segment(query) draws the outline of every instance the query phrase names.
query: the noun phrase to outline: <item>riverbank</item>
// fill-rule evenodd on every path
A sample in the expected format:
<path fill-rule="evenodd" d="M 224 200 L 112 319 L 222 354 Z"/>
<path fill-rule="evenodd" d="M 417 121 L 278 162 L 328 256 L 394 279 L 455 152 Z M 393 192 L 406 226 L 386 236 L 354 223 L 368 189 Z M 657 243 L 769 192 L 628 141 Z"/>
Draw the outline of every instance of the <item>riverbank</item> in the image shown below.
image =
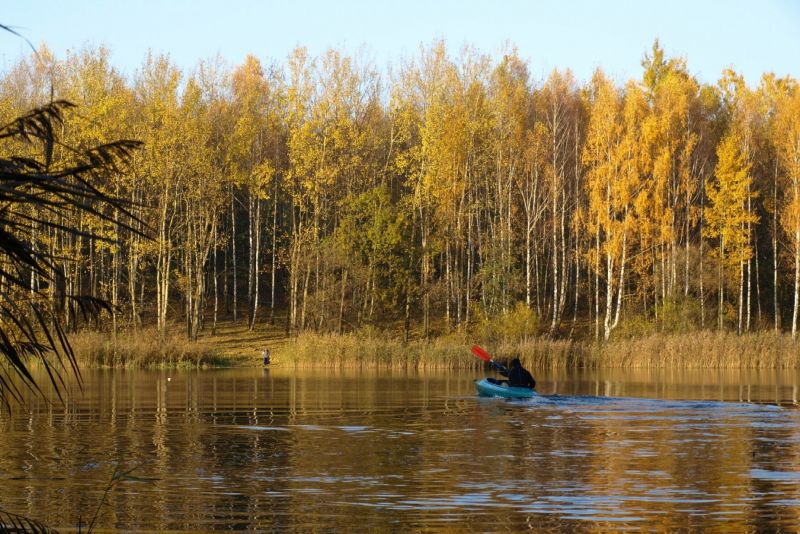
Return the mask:
<path fill-rule="evenodd" d="M 196 342 L 189 341 L 181 324 L 171 324 L 166 335 L 160 335 L 154 326 L 147 326 L 134 330 L 121 330 L 115 336 L 109 332 L 85 331 L 70 335 L 69 339 L 79 365 L 86 368 L 154 368 L 255 366 L 262 364 L 261 353 L 266 346 L 273 350 L 287 344 L 290 340 L 283 328 L 276 325 L 259 324 L 251 332 L 245 322 L 228 322 L 220 323 L 214 334 L 208 329 L 203 331 Z"/>
<path fill-rule="evenodd" d="M 89 331 L 70 335 L 69 340 L 79 366 L 87 368 L 159 368 L 210 367 L 232 365 L 230 359 L 223 356 L 212 346 L 188 341 L 185 336 L 175 333 L 159 336 L 156 330 L 151 328 L 134 331 L 122 331 L 114 335 L 110 333 Z"/>
<path fill-rule="evenodd" d="M 723 368 L 779 369 L 800 368 L 800 345 L 788 335 L 776 335 L 772 333 L 758 333 L 739 336 L 732 333 L 702 331 L 685 334 L 654 334 L 639 338 L 615 340 L 605 343 L 586 341 L 554 340 L 542 337 L 516 342 L 493 343 L 489 341 L 454 335 L 435 339 L 429 342 L 417 341 L 405 344 L 398 340 L 370 337 L 305 334 L 286 344 L 276 355 L 279 361 L 297 365 L 338 365 L 342 366 L 381 365 L 404 367 L 446 367 L 453 368 L 478 367 L 484 364 L 468 351 L 472 344 L 478 343 L 489 351 L 495 359 L 506 361 L 516 356 L 520 358 L 524 365 L 533 369 L 582 367 L 589 368 L 609 367 L 632 368 L 676 369 Z"/>
<path fill-rule="evenodd" d="M 428 340 L 416 339 L 407 343 L 376 330 L 341 335 L 306 333 L 290 338 L 280 326 L 260 325 L 250 332 L 245 324 L 228 322 L 219 325 L 216 333 L 204 332 L 197 342 L 189 342 L 179 327 L 173 327 L 168 335 L 162 337 L 152 328 L 119 333 L 115 336 L 102 332 L 84 332 L 70 337 L 79 365 L 89 368 L 102 367 L 128 368 L 254 366 L 262 364 L 261 353 L 265 347 L 270 347 L 273 365 L 348 367 L 381 366 L 400 368 L 447 368 L 458 369 L 479 368 L 484 364 L 469 351 L 472 344 L 482 345 L 498 360 L 505 361 L 517 355 L 531 369 L 584 367 L 657 368 L 738 368 L 783 369 L 800 368 L 800 344 L 792 340 L 790 335 L 765 332 L 743 335 L 710 331 L 701 331 L 683 334 L 654 334 L 628 339 L 618 339 L 605 343 L 583 340 L 554 340 L 542 336 L 518 342 L 497 342 L 464 334 L 453 334 Z"/>

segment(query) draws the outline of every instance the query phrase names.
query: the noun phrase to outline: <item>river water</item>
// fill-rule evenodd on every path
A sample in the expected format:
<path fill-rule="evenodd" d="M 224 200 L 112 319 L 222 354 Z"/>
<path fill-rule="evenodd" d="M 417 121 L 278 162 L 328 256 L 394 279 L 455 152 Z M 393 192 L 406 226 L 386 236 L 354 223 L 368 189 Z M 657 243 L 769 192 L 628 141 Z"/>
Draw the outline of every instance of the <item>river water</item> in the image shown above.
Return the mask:
<path fill-rule="evenodd" d="M 537 374 L 541 397 L 524 401 L 478 398 L 474 390 L 477 372 L 433 372 L 300 370 L 275 368 L 190 371 L 86 371 L 82 394 L 72 383 L 66 404 L 47 403 L 32 397 L 25 406 L 0 415 L 0 509 L 26 516 L 67 531 L 96 520 L 95 528 L 135 531 L 204 531 L 213 530 L 384 532 L 423 531 L 633 530 L 800 531 L 800 412 L 796 406 L 800 376 L 795 372 L 563 371 Z M 102 501 L 114 473 L 133 469 L 129 477 L 118 480 Z"/>

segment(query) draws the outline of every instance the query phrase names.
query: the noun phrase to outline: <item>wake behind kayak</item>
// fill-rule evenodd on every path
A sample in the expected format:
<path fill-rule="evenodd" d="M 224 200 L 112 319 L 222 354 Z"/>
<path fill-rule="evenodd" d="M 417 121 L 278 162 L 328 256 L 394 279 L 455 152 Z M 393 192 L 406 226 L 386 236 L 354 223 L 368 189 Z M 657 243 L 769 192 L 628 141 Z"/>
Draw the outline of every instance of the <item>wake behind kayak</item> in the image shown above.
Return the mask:
<path fill-rule="evenodd" d="M 490 397 L 517 398 L 531 398 L 537 395 L 535 391 L 531 389 L 523 387 L 510 387 L 505 383 L 496 383 L 487 378 L 474 381 L 479 395 Z"/>

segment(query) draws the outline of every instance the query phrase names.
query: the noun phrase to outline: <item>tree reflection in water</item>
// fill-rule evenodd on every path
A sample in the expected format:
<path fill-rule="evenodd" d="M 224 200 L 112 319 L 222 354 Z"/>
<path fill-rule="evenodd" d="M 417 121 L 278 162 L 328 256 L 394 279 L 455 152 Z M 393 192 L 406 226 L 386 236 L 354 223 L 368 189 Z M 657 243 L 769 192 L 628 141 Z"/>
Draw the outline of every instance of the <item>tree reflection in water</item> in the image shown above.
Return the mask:
<path fill-rule="evenodd" d="M 118 485 L 108 498 L 109 505 L 97 521 L 101 528 L 168 530 L 253 529 L 262 530 L 332 529 L 342 531 L 416 529 L 455 531 L 468 527 L 482 531 L 632 527 L 649 529 L 798 530 L 800 497 L 798 412 L 792 406 L 797 374 L 762 373 L 589 372 L 537 373 L 543 396 L 533 401 L 482 400 L 475 395 L 472 374 L 304 370 L 301 374 L 277 368 L 175 372 L 124 371 L 86 372 L 84 395 L 75 394 L 64 409 L 30 397 L 27 411 L 0 416 L 0 471 L 5 479 L 1 500 L 4 508 L 59 528 L 73 528 L 96 504 L 114 467 L 139 465 L 135 475 L 156 480 Z"/>

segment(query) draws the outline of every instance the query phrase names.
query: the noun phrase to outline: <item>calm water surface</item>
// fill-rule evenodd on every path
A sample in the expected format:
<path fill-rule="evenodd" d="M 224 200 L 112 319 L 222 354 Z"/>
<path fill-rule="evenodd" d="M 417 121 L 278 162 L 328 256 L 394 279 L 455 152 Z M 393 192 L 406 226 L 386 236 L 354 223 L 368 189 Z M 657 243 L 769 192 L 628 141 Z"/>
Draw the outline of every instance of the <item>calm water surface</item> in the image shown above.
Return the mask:
<path fill-rule="evenodd" d="M 100 529 L 199 531 L 218 529 L 273 531 L 412 531 L 633 530 L 800 531 L 800 411 L 795 407 L 800 376 L 794 372 L 569 372 L 537 375 L 541 397 L 526 401 L 477 398 L 473 383 L 478 373 L 302 370 L 297 374 L 278 368 L 180 372 L 87 371 L 82 395 L 74 389 L 66 406 L 34 401 L 10 414 L 0 414 L 0 507 L 69 531 L 89 522 L 115 469 L 133 469 L 139 480 L 124 480 L 111 491 L 97 518 Z"/>

